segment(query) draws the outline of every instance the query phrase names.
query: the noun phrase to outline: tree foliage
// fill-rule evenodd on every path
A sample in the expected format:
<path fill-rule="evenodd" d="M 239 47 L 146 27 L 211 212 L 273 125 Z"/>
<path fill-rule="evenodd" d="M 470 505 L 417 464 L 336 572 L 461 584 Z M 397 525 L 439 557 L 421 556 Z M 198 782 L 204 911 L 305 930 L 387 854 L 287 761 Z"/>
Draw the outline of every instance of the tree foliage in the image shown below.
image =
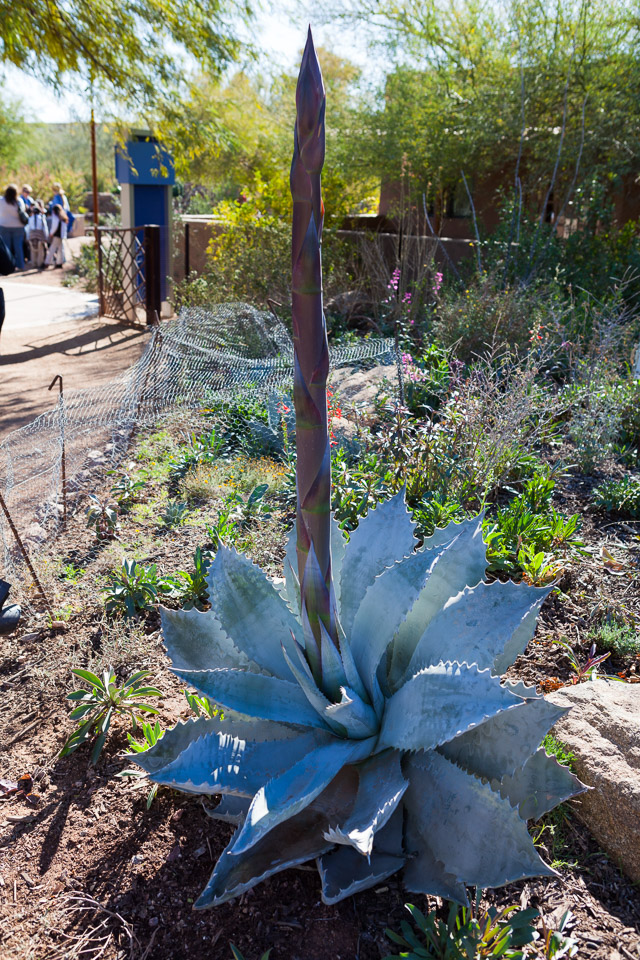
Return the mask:
<path fill-rule="evenodd" d="M 159 94 L 181 84 L 191 60 L 214 73 L 238 58 L 240 46 L 236 30 L 239 18 L 248 18 L 251 12 L 249 0 L 225 3 L 220 0 L 200 0 L 196 3 L 185 0 L 108 0 L 19 0 L 0 0 L 0 62 L 11 63 L 57 89 L 72 74 L 76 74 L 86 85 L 91 81 L 117 99 L 139 104 L 154 103 Z"/>
<path fill-rule="evenodd" d="M 178 175 L 184 180 L 211 185 L 211 202 L 236 201 L 241 193 L 265 212 L 276 217 L 288 217 L 290 212 L 289 175 L 292 133 L 295 116 L 295 74 L 282 71 L 271 77 L 239 71 L 223 79 L 203 74 L 193 84 L 185 101 L 164 102 L 158 115 L 158 129 L 162 139 L 174 153 Z M 329 226 L 341 220 L 347 210 L 358 206 L 372 189 L 368 170 L 362 179 L 354 166 L 350 131 L 358 121 L 356 104 L 359 70 L 352 63 L 320 47 L 319 52 L 327 94 L 326 134 L 328 165 L 322 181 Z M 224 205 L 217 210 L 226 219 L 230 219 L 230 210 Z"/>
<path fill-rule="evenodd" d="M 531 194 L 544 193 L 559 155 L 557 186 L 559 194 L 569 189 L 579 167 L 577 182 L 587 184 L 594 179 L 611 186 L 633 171 L 640 148 L 640 93 L 639 20 L 628 4 L 611 4 L 601 0 L 556 0 L 545 4 L 532 0 L 506 0 L 499 4 L 483 4 L 470 0 L 401 0 L 395 3 L 360 0 L 337 12 L 340 17 L 368 25 L 374 44 L 383 46 L 393 62 L 378 109 L 362 115 L 362 150 L 372 168 L 384 178 L 397 179 L 403 165 L 411 170 L 420 191 L 430 186 L 434 192 L 460 180 L 460 170 L 480 176 L 509 170 L 510 183 L 522 143 L 521 176 Z"/>
<path fill-rule="evenodd" d="M 19 103 L 7 97 L 0 86 L 0 166 L 13 164 L 19 151 L 21 142 L 25 133 L 25 125 L 21 107 Z"/>

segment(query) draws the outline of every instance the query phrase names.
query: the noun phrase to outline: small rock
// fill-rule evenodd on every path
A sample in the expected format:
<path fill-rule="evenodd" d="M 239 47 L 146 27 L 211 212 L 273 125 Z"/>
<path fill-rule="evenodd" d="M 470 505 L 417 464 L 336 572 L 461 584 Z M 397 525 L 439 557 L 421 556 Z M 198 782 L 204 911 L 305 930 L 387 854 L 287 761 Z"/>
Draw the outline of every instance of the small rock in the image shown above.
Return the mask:
<path fill-rule="evenodd" d="M 206 847 L 203 845 L 198 848 L 194 852 L 193 856 L 197 859 L 204 855 L 206 851 Z"/>
<path fill-rule="evenodd" d="M 148 922 L 150 927 L 154 927 L 158 926 L 159 922 L 159 918 L 157 917 L 151 917 Z"/>
<path fill-rule="evenodd" d="M 144 862 L 144 856 L 140 854 L 136 854 L 131 857 L 131 863 L 135 865 L 138 865 Z"/>

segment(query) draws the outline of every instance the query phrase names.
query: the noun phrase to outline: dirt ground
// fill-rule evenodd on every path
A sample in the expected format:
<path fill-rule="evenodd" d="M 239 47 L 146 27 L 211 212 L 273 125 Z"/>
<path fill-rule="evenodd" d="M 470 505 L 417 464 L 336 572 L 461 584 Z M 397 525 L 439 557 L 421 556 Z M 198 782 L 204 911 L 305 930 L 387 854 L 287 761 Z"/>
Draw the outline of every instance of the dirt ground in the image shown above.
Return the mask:
<path fill-rule="evenodd" d="M 3 330 L 1 339 L 0 372 L 0 441 L 10 431 L 27 424 L 37 416 L 52 408 L 57 402 L 57 389 L 48 393 L 48 388 L 56 374 L 62 375 L 65 390 L 80 389 L 112 378 L 127 368 L 138 359 L 147 341 L 147 332 L 108 319 L 93 317 L 20 330 Z"/>
<path fill-rule="evenodd" d="M 407 897 L 397 877 L 333 907 L 321 903 L 318 875 L 312 864 L 274 876 L 233 903 L 200 914 L 191 909 L 233 829 L 207 818 L 198 799 L 162 789 L 147 811 L 148 783 L 117 777 L 133 764 L 122 755 L 127 745 L 125 724 L 117 724 L 94 768 L 86 748 L 61 761 L 54 758 L 70 731 L 65 694 L 70 691 L 70 667 L 88 665 L 92 658 L 148 669 L 164 695 L 159 704 L 161 727 L 190 715 L 180 683 L 169 673 L 155 610 L 136 623 L 108 620 L 94 596 L 119 551 L 116 542 L 97 549 L 80 511 L 38 559 L 39 566 L 73 563 L 84 570 L 80 590 L 58 580 L 59 600 L 76 598 L 69 622 L 53 629 L 43 611 L 23 593 L 26 617 L 16 634 L 0 639 L 0 725 L 0 777 L 16 779 L 27 772 L 35 780 L 36 805 L 10 796 L 0 802 L 0 960 L 99 960 L 184 960 L 188 957 L 231 960 L 230 941 L 239 947 L 247 960 L 257 960 L 271 947 L 271 960 L 378 960 L 393 951 L 384 928 L 398 929 L 408 898 L 422 908 L 445 910 L 435 898 Z M 487 894 L 489 903 L 538 907 L 547 928 L 555 930 L 567 908 L 572 914 L 566 931 L 577 939 L 580 957 L 614 960 L 640 960 L 640 891 L 599 848 L 575 815 L 579 797 L 533 827 L 542 857 L 557 864 L 558 878 L 524 881 Z M 569 635 L 582 660 L 588 649 L 587 628 L 599 602 L 640 614 L 636 574 L 639 556 L 622 524 L 613 524 L 588 508 L 586 480 L 578 477 L 564 480 L 558 493 L 561 509 L 583 513 L 582 535 L 590 554 L 564 577 L 563 596 L 551 596 L 544 605 L 536 636 L 512 674 L 539 684 L 552 677 L 568 682 L 572 674 L 561 649 L 552 645 L 553 638 Z M 145 562 L 157 562 L 163 573 L 176 571 L 202 539 L 201 531 L 185 524 L 166 536 L 159 533 L 154 517 L 123 520 L 122 541 L 145 543 Z M 258 529 L 253 538 L 252 558 L 273 572 L 283 553 Z M 635 681 L 640 663 L 618 660 L 606 667 Z M 603 545 L 624 563 L 623 571 L 611 571 L 599 554 Z M 54 589 L 53 568 L 47 586 Z"/>
<path fill-rule="evenodd" d="M 147 332 L 106 318 L 76 316 L 69 319 L 22 326 L 12 322 L 8 315 L 0 336 L 0 441 L 12 430 L 24 426 L 37 416 L 51 409 L 57 403 L 57 389 L 48 393 L 48 387 L 57 374 L 62 375 L 65 390 L 79 389 L 110 379 L 127 368 L 139 358 L 147 339 Z M 13 288 L 17 283 L 31 291 L 36 284 L 48 288 L 62 288 L 62 278 L 73 266 L 70 260 L 61 270 L 50 268 L 43 271 L 31 270 L 13 274 L 7 280 Z M 46 317 L 48 304 L 46 292 L 33 303 Z M 81 237 L 69 241 L 71 254 L 91 238 Z"/>

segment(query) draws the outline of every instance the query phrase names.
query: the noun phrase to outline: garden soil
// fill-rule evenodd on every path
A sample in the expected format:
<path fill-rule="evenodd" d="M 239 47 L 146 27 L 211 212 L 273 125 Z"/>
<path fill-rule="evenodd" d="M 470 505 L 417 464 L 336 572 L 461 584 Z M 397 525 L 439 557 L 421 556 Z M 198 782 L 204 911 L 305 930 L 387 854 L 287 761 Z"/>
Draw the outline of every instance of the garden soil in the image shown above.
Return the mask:
<path fill-rule="evenodd" d="M 332 907 L 321 903 L 319 879 L 313 864 L 278 874 L 236 900 L 206 913 L 191 910 L 233 829 L 207 818 L 199 799 L 161 789 L 147 810 L 148 782 L 117 776 L 133 764 L 122 755 L 127 745 L 125 724 L 116 725 L 95 768 L 85 747 L 63 760 L 54 759 L 70 730 L 66 701 L 72 666 L 86 665 L 90 654 L 149 669 L 164 695 L 159 705 L 162 727 L 190 714 L 181 686 L 169 672 L 156 611 L 136 625 L 115 625 L 106 620 L 97 593 L 94 602 L 86 592 L 79 610 L 53 628 L 35 599 L 22 592 L 26 616 L 17 633 L 0 639 L 0 778 L 34 777 L 36 801 L 10 795 L 0 801 L 0 960 L 62 960 L 66 958 L 117 960 L 184 960 L 195 957 L 230 960 L 233 942 L 248 960 L 257 960 L 271 947 L 271 960 L 378 960 L 394 950 L 384 933 L 386 927 L 399 929 L 406 900 L 447 914 L 437 899 L 406 895 L 396 878 Z M 566 932 L 577 939 L 580 957 L 614 960 L 640 960 L 640 892 L 601 850 L 571 812 L 576 799 L 532 828 L 542 856 L 559 864 L 557 878 L 525 881 L 489 893 L 485 903 L 539 908 L 539 932 L 557 928 L 566 910 L 571 911 Z M 588 480 L 576 476 L 558 483 L 560 510 L 583 514 L 582 534 L 588 553 L 564 575 L 563 593 L 550 596 L 543 609 L 536 637 L 511 672 L 530 682 L 558 684 L 572 680 L 568 663 L 552 639 L 568 637 L 582 660 L 588 651 L 587 630 L 597 604 L 640 613 L 633 577 L 638 561 L 636 528 L 606 520 L 587 509 Z M 81 513 L 40 557 L 40 569 L 55 557 L 84 566 L 86 579 L 99 584 L 113 566 L 118 543 L 96 548 Z M 186 566 L 202 534 L 186 524 L 170 534 L 153 536 L 145 559 L 167 572 Z M 279 574 L 283 544 L 274 542 L 268 524 L 255 532 L 247 550 L 271 574 Z M 605 665 L 633 682 L 638 678 L 640 663 L 629 658 Z M 120 538 L 131 539 L 136 531 L 124 528 Z"/>
<path fill-rule="evenodd" d="M 131 366 L 140 356 L 147 342 L 148 331 L 103 318 L 89 317 L 25 328 L 16 328 L 6 322 L 0 337 L 0 439 L 4 439 L 9 432 L 30 423 L 37 416 L 50 410 L 58 401 L 58 387 L 49 393 L 48 387 L 58 374 L 62 376 L 65 390 L 78 389 L 108 381 Z"/>

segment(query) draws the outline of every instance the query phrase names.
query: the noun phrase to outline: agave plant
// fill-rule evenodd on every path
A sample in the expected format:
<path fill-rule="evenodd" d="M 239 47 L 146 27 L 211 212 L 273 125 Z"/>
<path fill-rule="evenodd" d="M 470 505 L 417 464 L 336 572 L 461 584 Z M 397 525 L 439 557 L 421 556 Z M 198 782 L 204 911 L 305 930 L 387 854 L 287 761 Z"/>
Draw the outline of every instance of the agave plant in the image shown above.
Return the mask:
<path fill-rule="evenodd" d="M 293 264 L 294 395 L 297 441 L 297 521 L 287 547 L 284 588 L 281 594 L 256 565 L 233 550 L 220 546 L 208 574 L 209 612 L 162 610 L 164 640 L 176 674 L 225 712 L 179 725 L 136 759 L 156 783 L 221 799 L 209 814 L 238 826 L 195 906 L 201 909 L 228 901 L 276 872 L 316 858 L 325 902 L 334 903 L 401 870 L 407 889 L 467 903 L 465 884 L 490 888 L 532 875 L 554 873 L 540 859 L 527 832 L 526 819 L 540 815 L 581 788 L 575 777 L 538 747 L 544 735 L 564 712 L 524 685 L 500 679 L 531 638 L 546 591 L 523 584 L 484 581 L 486 556 L 481 517 L 438 530 L 419 547 L 402 492 L 370 512 L 346 541 L 329 513 L 330 465 L 326 394 L 328 356 L 321 295 L 320 243 L 323 211 L 319 182 L 324 150 L 324 89 L 310 34 L 298 81 L 295 147 L 291 178 L 294 201 Z"/>
<path fill-rule="evenodd" d="M 157 783 L 189 792 L 223 797 L 211 815 L 240 825 L 195 906 L 208 907 L 233 898 L 271 874 L 316 857 L 325 901 L 333 903 L 402 869 L 407 889 L 467 903 L 465 884 L 492 887 L 536 874 L 554 874 L 537 855 L 525 823 L 581 789 L 578 780 L 538 745 L 564 711 L 520 683 L 501 682 L 500 676 L 525 648 L 534 631 L 537 613 L 547 591 L 521 584 L 482 581 L 486 564 L 481 518 L 447 526 L 416 551 L 412 524 L 400 493 L 364 518 L 346 545 L 336 524 L 332 529 L 338 647 L 323 633 L 320 682 L 314 677 L 307 651 L 315 643 L 308 619 L 294 614 L 299 607 L 299 583 L 294 571 L 296 538 L 290 537 L 283 595 L 250 560 L 223 546 L 216 555 L 209 574 L 210 612 L 162 610 L 164 638 L 176 675 L 224 708 L 224 719 L 204 718 L 177 726 L 136 760 Z"/>

